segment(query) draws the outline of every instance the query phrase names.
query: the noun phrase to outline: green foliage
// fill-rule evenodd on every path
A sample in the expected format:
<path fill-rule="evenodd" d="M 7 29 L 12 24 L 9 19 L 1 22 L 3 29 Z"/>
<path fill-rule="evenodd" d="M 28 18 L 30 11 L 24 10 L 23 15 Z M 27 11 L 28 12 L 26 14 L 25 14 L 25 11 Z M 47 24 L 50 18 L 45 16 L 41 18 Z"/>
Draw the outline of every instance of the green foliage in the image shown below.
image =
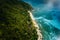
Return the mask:
<path fill-rule="evenodd" d="M 31 10 L 32 8 L 30 5 L 22 1 L 12 0 L 0 0 L 0 5 L 1 3 L 0 8 L 0 40 L 37 40 L 37 37 L 36 30 L 31 21 L 31 19 L 28 12 L 27 11 L 27 10 Z"/>

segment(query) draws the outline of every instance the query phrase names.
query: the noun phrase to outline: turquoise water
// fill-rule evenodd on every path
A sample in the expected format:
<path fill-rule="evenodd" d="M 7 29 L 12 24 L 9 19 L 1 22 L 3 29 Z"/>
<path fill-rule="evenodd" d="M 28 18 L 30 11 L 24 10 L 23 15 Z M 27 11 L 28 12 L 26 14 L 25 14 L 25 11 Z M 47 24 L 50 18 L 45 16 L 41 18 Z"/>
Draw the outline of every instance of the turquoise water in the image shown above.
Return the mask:
<path fill-rule="evenodd" d="M 40 28 L 41 32 L 43 36 L 43 40 L 60 40 L 60 0 L 23 0 L 28 3 L 34 8 L 32 12 L 35 19 Z"/>

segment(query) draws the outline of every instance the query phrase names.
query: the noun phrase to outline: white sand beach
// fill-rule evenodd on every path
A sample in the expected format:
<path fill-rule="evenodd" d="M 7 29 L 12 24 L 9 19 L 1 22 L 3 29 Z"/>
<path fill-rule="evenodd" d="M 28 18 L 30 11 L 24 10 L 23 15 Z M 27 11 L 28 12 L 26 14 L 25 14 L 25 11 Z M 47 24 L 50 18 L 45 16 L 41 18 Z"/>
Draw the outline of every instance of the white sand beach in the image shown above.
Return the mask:
<path fill-rule="evenodd" d="M 42 40 L 42 35 L 40 29 L 39 31 L 39 27 L 34 18 L 31 12 L 29 10 L 28 13 L 29 13 L 32 20 L 32 22 L 34 26 L 35 28 L 36 26 L 37 36 L 38 34 L 38 39 L 36 40 Z"/>

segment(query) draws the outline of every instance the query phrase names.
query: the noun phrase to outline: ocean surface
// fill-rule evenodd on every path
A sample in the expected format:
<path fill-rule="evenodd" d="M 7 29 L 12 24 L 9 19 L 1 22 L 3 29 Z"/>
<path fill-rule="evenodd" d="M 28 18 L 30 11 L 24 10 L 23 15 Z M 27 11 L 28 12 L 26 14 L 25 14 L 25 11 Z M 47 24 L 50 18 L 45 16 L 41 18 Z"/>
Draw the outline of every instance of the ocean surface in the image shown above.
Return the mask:
<path fill-rule="evenodd" d="M 32 13 L 36 21 L 40 28 L 41 32 L 43 36 L 43 40 L 60 40 L 60 0 L 22 0 L 30 4 L 34 9 L 33 8 Z"/>

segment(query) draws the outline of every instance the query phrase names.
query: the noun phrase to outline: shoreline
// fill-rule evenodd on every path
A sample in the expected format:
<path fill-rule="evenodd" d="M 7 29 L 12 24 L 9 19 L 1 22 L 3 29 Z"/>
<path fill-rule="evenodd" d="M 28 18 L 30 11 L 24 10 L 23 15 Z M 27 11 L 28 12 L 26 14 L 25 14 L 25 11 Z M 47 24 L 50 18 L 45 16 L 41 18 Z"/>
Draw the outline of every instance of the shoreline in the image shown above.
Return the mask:
<path fill-rule="evenodd" d="M 29 10 L 28 13 L 29 13 L 32 20 L 32 22 L 34 26 L 35 28 L 36 26 L 37 36 L 38 34 L 38 39 L 36 40 L 42 40 L 42 35 L 40 29 L 39 31 L 39 27 L 34 18 L 31 12 Z"/>

